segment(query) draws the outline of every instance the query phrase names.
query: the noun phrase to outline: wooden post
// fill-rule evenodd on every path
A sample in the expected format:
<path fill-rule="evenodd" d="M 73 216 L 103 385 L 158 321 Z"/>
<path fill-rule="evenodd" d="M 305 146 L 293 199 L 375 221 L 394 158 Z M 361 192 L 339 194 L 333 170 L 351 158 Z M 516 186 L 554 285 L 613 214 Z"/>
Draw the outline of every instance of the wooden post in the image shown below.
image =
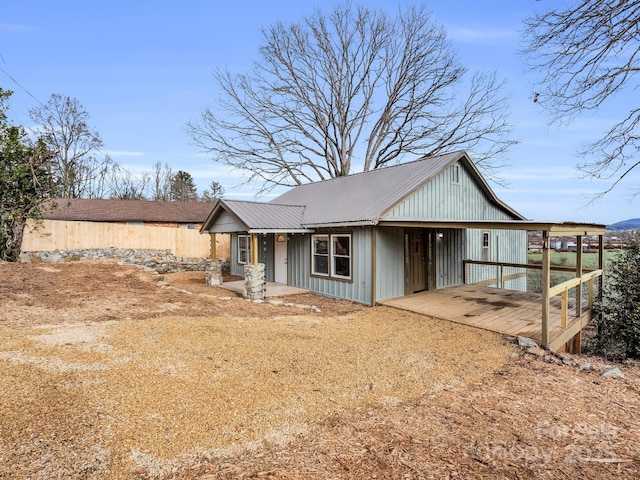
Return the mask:
<path fill-rule="evenodd" d="M 576 277 L 581 279 L 583 272 L 583 247 L 582 236 L 578 235 L 576 238 L 576 254 Z M 576 287 L 575 293 L 576 295 L 576 318 L 580 319 L 582 315 L 582 283 L 579 283 Z"/>
<path fill-rule="evenodd" d="M 599 235 L 598 258 L 598 269 L 603 270 L 602 276 L 600 276 L 598 294 L 598 298 L 599 302 L 602 302 L 603 287 L 604 277 L 604 235 Z"/>
<path fill-rule="evenodd" d="M 211 232 L 210 237 L 210 248 L 211 256 L 212 260 L 217 258 L 216 251 L 216 234 Z"/>
<path fill-rule="evenodd" d="M 561 314 L 561 327 L 565 330 L 568 326 L 568 300 L 569 292 L 568 288 L 565 288 L 562 293 Z"/>
<path fill-rule="evenodd" d="M 259 262 L 259 251 L 258 238 L 258 234 L 252 233 L 250 235 L 250 263 L 256 266 Z"/>
<path fill-rule="evenodd" d="M 549 296 L 550 284 L 550 240 L 548 231 L 543 231 L 543 235 L 542 270 L 541 274 L 542 278 L 542 321 L 541 342 L 543 347 L 547 347 L 550 343 L 549 332 L 549 318 L 550 300 Z"/>

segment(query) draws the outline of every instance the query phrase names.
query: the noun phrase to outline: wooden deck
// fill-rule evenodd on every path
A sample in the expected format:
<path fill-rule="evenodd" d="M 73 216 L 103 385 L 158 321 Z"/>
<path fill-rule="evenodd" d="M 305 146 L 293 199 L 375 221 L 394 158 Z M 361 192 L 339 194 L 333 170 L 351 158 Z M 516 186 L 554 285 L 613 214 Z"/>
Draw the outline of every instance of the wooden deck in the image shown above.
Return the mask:
<path fill-rule="evenodd" d="M 542 295 L 532 293 L 473 285 L 462 285 L 417 293 L 412 295 L 379 301 L 379 304 L 397 308 L 513 336 L 523 336 L 541 342 L 542 319 Z M 564 331 L 561 327 L 561 309 L 559 298 L 551 300 L 549 333 L 551 342 L 559 337 Z M 571 311 L 569 326 L 575 318 L 575 307 Z"/>

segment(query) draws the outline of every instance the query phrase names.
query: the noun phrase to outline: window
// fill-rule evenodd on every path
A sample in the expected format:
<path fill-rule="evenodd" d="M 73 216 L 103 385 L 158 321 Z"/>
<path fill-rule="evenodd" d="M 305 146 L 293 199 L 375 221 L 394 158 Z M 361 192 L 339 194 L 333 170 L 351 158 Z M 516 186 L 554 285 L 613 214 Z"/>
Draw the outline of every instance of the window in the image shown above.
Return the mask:
<path fill-rule="evenodd" d="M 489 261 L 490 259 L 490 232 L 482 232 L 482 261 Z"/>
<path fill-rule="evenodd" d="M 249 263 L 250 259 L 250 235 L 238 235 L 238 264 L 245 264 Z"/>
<path fill-rule="evenodd" d="M 351 253 L 350 251 L 351 235 L 332 235 L 332 276 L 348 279 L 351 279 Z"/>
<path fill-rule="evenodd" d="M 312 273 L 316 275 L 320 275 L 329 276 L 329 235 L 312 235 Z"/>
<path fill-rule="evenodd" d="M 460 168 L 458 164 L 454 164 L 452 167 L 451 171 L 452 175 L 452 183 L 455 184 L 459 184 L 460 182 Z"/>
<path fill-rule="evenodd" d="M 351 234 L 322 234 L 318 235 L 312 235 L 312 274 L 342 279 L 351 279 Z"/>

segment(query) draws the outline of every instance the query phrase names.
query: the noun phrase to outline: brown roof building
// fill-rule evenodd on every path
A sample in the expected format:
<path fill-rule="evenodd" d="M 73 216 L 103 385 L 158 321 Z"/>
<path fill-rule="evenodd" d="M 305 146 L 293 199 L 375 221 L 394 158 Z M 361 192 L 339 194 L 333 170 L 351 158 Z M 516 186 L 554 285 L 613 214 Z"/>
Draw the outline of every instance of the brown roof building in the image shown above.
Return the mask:
<path fill-rule="evenodd" d="M 133 200 L 60 198 L 52 200 L 58 206 L 51 211 L 45 214 L 44 218 L 50 220 L 101 222 L 147 224 L 151 225 L 178 226 L 193 224 L 198 227 L 204 222 L 212 209 L 212 204 L 203 202 L 182 202 Z"/>

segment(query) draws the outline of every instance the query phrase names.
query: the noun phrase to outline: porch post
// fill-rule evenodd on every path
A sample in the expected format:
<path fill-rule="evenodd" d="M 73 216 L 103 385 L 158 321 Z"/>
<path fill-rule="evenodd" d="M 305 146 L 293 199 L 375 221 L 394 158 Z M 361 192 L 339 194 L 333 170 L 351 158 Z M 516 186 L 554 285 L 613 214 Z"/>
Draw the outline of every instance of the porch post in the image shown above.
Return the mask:
<path fill-rule="evenodd" d="M 583 238 L 580 234 L 576 238 L 576 277 L 581 279 L 583 272 L 583 264 L 582 266 L 583 258 Z M 576 318 L 580 319 L 582 315 L 582 283 L 579 283 L 576 287 Z"/>
<path fill-rule="evenodd" d="M 598 301 L 602 302 L 603 289 L 604 275 L 604 235 L 599 235 L 598 256 L 598 269 L 602 270 L 603 274 L 600 277 L 600 285 L 598 291 Z"/>
<path fill-rule="evenodd" d="M 259 258 L 258 254 L 259 252 L 258 239 L 258 235 L 254 233 L 250 233 L 250 263 L 257 266 Z"/>
<path fill-rule="evenodd" d="M 216 251 L 216 234 L 211 232 L 210 237 L 210 252 L 212 260 L 217 258 Z"/>
<path fill-rule="evenodd" d="M 549 332 L 549 318 L 550 300 L 549 296 L 550 284 L 550 246 L 549 231 L 543 231 L 542 244 L 543 242 L 542 263 L 542 321 L 541 342 L 543 347 L 547 347 L 550 343 Z"/>

